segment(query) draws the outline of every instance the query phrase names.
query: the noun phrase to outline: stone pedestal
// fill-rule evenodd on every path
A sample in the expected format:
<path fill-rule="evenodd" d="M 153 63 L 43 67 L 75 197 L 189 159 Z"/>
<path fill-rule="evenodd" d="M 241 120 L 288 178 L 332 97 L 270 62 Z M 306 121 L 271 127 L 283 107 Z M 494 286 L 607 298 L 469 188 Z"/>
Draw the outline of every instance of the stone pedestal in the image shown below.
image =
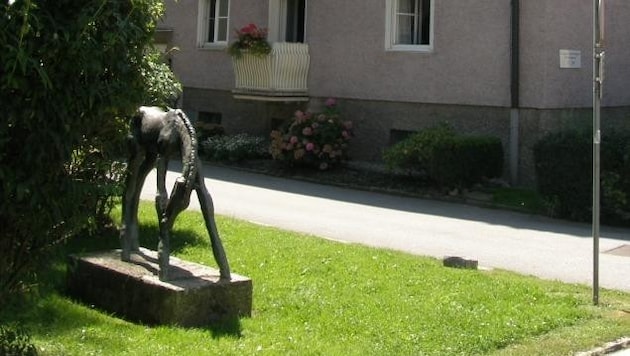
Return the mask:
<path fill-rule="evenodd" d="M 86 303 L 113 313 L 129 320 L 149 324 L 168 324 L 189 327 L 201 326 L 245 316 L 251 316 L 252 300 L 252 280 L 232 273 L 232 281 L 219 281 L 219 270 L 171 257 L 170 262 L 170 271 L 171 281 L 163 282 L 158 279 L 157 254 L 153 251 L 142 248 L 139 254 L 133 254 L 131 263 L 121 261 L 120 250 L 109 251 L 79 256 L 75 255 L 69 256 L 68 281 L 68 290 L 71 295 Z"/>

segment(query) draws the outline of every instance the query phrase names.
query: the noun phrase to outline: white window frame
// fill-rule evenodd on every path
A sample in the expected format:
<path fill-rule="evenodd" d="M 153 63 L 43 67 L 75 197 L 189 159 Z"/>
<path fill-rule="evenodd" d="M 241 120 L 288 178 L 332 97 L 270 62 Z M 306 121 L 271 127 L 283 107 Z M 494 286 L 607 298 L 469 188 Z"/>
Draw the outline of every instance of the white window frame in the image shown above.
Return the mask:
<path fill-rule="evenodd" d="M 219 32 L 220 21 L 215 21 L 215 28 L 214 30 L 215 38 L 208 38 L 209 32 L 209 23 L 211 7 L 211 0 L 199 0 L 198 7 L 198 16 L 197 43 L 199 48 L 216 49 L 224 49 L 228 46 L 230 31 L 230 0 L 227 0 L 228 9 L 227 10 L 227 17 L 220 17 L 222 18 L 226 18 L 226 36 L 225 40 L 217 40 L 216 37 Z M 219 15 L 221 11 L 220 6 L 220 0 L 216 0 L 216 5 L 214 19 L 220 19 Z"/>
<path fill-rule="evenodd" d="M 435 0 L 430 0 L 430 5 L 429 44 L 396 44 L 397 25 L 398 19 L 397 15 L 398 9 L 398 0 L 386 0 L 386 14 L 385 45 L 385 49 L 388 51 L 396 51 L 419 52 L 428 53 L 433 52 L 434 39 L 435 7 Z"/>

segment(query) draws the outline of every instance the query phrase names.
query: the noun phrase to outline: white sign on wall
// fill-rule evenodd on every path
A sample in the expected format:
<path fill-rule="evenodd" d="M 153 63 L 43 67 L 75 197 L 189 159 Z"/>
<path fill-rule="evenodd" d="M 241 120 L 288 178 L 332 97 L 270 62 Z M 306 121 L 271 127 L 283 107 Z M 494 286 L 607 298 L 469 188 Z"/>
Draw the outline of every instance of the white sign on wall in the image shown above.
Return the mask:
<path fill-rule="evenodd" d="M 559 52 L 560 64 L 560 68 L 581 68 L 581 51 L 577 50 L 561 49 Z"/>

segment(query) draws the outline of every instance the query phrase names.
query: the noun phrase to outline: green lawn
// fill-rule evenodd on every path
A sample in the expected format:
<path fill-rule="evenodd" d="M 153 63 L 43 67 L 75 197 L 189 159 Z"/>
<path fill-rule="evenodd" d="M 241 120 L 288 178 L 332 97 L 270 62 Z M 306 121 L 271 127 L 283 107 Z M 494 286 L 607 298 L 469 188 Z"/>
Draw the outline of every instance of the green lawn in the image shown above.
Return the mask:
<path fill-rule="evenodd" d="M 536 214 L 549 215 L 550 213 L 548 204 L 542 196 L 536 192 L 528 189 L 510 188 L 498 188 L 493 190 L 493 199 L 492 201 L 500 206 L 509 207 Z"/>
<path fill-rule="evenodd" d="M 561 355 L 590 348 L 630 334 L 630 306 L 630 294 L 602 291 L 602 307 L 591 307 L 591 291 L 587 287 L 544 281 L 503 271 L 471 271 L 444 268 L 438 260 L 396 252 L 340 243 L 256 225 L 224 217 L 218 217 L 219 229 L 234 273 L 251 277 L 254 284 L 253 316 L 235 324 L 196 329 L 172 327 L 150 327 L 127 322 L 78 303 L 56 292 L 40 300 L 24 302 L 21 306 L 5 309 L 0 318 L 10 322 L 19 322 L 29 329 L 38 348 L 46 355 L 244 355 L 255 354 L 288 355 L 415 355 L 528 354 Z M 177 221 L 173 238 L 174 254 L 183 259 L 206 264 L 214 264 L 201 214 L 186 211 Z M 143 204 L 141 215 L 143 245 L 153 249 L 156 244 L 157 226 L 152 204 Z M 68 249 L 74 252 L 117 247 L 117 235 L 74 241 Z M 42 278 L 42 283 L 59 289 L 63 280 L 64 267 L 61 262 Z"/>

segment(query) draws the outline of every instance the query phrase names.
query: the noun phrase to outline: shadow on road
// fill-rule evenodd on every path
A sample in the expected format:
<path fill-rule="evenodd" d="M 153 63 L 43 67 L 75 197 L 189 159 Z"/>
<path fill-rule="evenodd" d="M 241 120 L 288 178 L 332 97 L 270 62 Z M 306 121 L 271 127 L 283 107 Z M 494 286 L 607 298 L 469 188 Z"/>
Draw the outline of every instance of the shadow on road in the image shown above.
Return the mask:
<path fill-rule="evenodd" d="M 465 220 L 481 222 L 493 225 L 508 226 L 517 229 L 535 230 L 563 234 L 586 238 L 592 238 L 592 229 L 590 224 L 572 222 L 535 215 L 481 207 L 466 204 L 392 195 L 376 192 L 371 192 L 344 188 L 327 185 L 248 172 L 241 170 L 205 164 L 203 168 L 205 178 L 241 185 L 294 194 L 320 198 L 387 209 Z M 630 241 L 630 229 L 602 226 L 600 230 L 601 237 Z M 181 169 L 181 165 L 174 163 L 171 171 L 177 171 Z M 211 188 L 212 182 L 206 184 Z"/>

